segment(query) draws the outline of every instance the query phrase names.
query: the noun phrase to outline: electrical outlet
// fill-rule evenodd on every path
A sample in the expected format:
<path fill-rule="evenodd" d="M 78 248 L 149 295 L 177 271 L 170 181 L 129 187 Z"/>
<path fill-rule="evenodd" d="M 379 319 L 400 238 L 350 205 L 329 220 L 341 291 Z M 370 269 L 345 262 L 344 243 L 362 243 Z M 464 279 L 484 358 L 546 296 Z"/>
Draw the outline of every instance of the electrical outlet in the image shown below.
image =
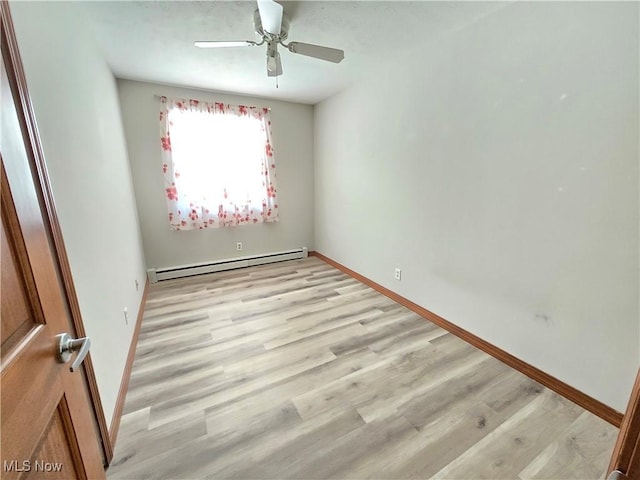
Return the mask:
<path fill-rule="evenodd" d="M 236 247 L 237 251 L 241 251 L 243 250 L 243 246 L 242 242 L 237 242 L 237 243 Z"/>
<path fill-rule="evenodd" d="M 125 320 L 125 324 L 128 325 L 128 308 L 125 306 L 123 310 Z"/>
<path fill-rule="evenodd" d="M 396 280 L 400 281 L 401 279 L 401 274 L 402 272 L 400 268 L 395 268 L 394 277 Z"/>

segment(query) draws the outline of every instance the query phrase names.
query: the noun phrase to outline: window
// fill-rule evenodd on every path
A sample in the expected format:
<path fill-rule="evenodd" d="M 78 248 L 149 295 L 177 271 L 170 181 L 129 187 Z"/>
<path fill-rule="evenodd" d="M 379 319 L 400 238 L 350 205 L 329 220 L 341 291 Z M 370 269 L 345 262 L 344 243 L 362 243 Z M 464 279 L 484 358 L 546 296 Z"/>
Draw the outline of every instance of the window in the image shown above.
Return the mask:
<path fill-rule="evenodd" d="M 169 223 L 173 230 L 199 229 L 278 221 L 277 192 L 275 178 L 275 162 L 271 140 L 269 109 L 180 99 L 176 100 L 161 97 L 160 123 L 161 127 L 162 164 Z"/>

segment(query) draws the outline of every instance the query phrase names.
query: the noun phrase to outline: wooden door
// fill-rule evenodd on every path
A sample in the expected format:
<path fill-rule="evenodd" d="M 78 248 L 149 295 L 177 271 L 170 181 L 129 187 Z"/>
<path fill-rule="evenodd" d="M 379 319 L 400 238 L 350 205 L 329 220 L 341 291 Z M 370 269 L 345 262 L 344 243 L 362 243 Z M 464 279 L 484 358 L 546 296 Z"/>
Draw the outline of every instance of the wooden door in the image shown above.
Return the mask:
<path fill-rule="evenodd" d="M 623 479 L 640 480 L 640 369 L 639 369 L 629 402 L 622 422 L 619 434 L 612 456 L 609 467 L 609 472 L 620 472 L 612 474 L 610 478 Z"/>
<path fill-rule="evenodd" d="M 0 399 L 1 403 L 0 478 L 104 478 L 105 474 L 93 416 L 85 384 L 80 371 L 71 372 L 68 364 L 59 363 L 56 357 L 56 335 L 63 332 L 74 333 L 54 255 L 51 237 L 32 169 L 33 152 L 15 104 L 21 100 L 9 80 L 6 53 L 3 48 L 1 67 L 0 186 L 1 208 L 1 252 Z M 2 42 L 6 40 L 5 25 L 2 21 Z"/>

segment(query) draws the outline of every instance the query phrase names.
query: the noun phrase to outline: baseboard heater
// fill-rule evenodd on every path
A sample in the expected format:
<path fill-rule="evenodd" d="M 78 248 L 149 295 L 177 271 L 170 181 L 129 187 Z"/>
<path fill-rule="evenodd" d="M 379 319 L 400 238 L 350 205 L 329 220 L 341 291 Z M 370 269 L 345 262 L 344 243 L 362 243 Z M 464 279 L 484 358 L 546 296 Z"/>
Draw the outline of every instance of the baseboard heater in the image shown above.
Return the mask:
<path fill-rule="evenodd" d="M 209 262 L 172 267 L 153 269 L 148 269 L 147 273 L 150 283 L 155 283 L 159 281 L 197 275 L 241 268 L 304 258 L 308 256 L 308 250 L 306 246 L 301 248 L 287 251 L 270 253 Z"/>

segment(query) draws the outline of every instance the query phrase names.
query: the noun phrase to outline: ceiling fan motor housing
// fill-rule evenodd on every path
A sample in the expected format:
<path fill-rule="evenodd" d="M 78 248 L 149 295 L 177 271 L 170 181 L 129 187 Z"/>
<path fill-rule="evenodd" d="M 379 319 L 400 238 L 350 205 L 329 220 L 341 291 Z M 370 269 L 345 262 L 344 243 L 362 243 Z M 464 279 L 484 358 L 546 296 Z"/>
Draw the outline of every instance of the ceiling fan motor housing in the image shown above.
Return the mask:
<path fill-rule="evenodd" d="M 253 19 L 255 32 L 258 37 L 258 41 L 226 41 L 222 40 L 206 41 L 196 41 L 194 46 L 202 48 L 214 48 L 260 46 L 266 44 L 267 76 L 272 77 L 282 76 L 282 65 L 280 55 L 278 51 L 279 46 L 286 48 L 289 52 L 330 62 L 339 63 L 344 59 L 344 50 L 300 42 L 283 43 L 288 37 L 290 20 L 283 12 L 283 6 L 273 0 L 257 0 L 258 8 L 254 12 Z"/>
<path fill-rule="evenodd" d="M 264 31 L 260 14 L 257 8 L 254 13 L 254 26 L 256 35 L 262 40 L 268 41 L 272 39 L 276 39 L 278 41 L 283 41 L 288 37 L 289 23 L 290 25 L 289 18 L 285 15 L 282 16 L 281 30 L 279 35 L 275 36 L 268 33 Z"/>

